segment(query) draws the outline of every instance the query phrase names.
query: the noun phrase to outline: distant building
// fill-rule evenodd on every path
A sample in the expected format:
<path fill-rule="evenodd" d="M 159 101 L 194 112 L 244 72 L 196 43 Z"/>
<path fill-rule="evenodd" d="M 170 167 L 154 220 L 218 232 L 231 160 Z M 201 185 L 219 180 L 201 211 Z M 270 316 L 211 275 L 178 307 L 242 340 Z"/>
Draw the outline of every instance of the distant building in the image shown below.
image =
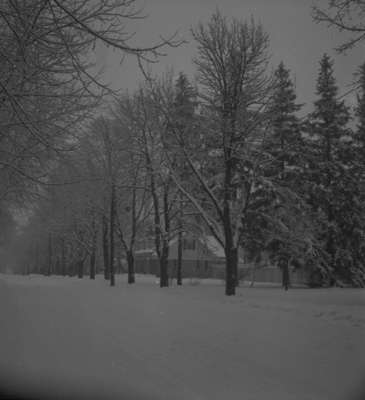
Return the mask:
<path fill-rule="evenodd" d="M 224 279 L 225 275 L 225 256 L 224 249 L 212 235 L 208 235 L 194 236 L 190 234 L 185 234 L 182 243 L 182 274 L 183 278 L 197 277 L 198 278 L 213 278 Z M 240 280 L 274 283 L 280 283 L 282 279 L 282 274 L 280 269 L 276 266 L 271 265 L 265 256 L 260 264 L 245 263 L 242 250 L 239 257 L 239 274 Z M 159 277 L 159 263 L 154 246 L 154 241 L 150 238 L 140 243 L 139 249 L 135 253 L 135 267 L 137 273 L 153 274 Z M 169 268 L 169 276 L 175 279 L 177 270 L 178 250 L 178 241 L 175 237 L 170 243 L 168 262 Z M 306 271 L 290 268 L 291 284 L 305 284 L 308 280 Z"/>
<path fill-rule="evenodd" d="M 198 237 L 188 234 L 184 234 L 182 241 L 182 271 L 183 277 L 224 277 L 224 272 L 225 256 L 223 247 L 219 243 L 212 235 L 203 235 Z M 157 255 L 151 240 L 146 240 L 135 253 L 136 267 L 136 272 L 145 273 L 159 274 L 159 267 Z M 170 243 L 168 262 L 169 262 L 169 276 L 176 276 L 178 253 L 178 241 L 175 237 Z"/>

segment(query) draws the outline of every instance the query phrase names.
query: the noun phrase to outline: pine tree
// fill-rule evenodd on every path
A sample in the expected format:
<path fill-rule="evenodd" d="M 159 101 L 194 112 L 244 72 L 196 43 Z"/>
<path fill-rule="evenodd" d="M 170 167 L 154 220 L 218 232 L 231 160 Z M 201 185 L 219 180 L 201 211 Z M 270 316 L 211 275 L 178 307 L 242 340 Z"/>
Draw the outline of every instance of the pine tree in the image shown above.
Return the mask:
<path fill-rule="evenodd" d="M 314 112 L 310 115 L 309 122 L 310 139 L 308 139 L 308 149 L 307 188 L 309 192 L 309 201 L 322 223 L 320 236 L 323 241 L 323 249 L 327 255 L 326 273 L 321 275 L 331 283 L 340 284 L 344 283 L 359 284 L 356 271 L 357 267 L 354 263 L 354 251 L 353 244 L 358 226 L 357 187 L 353 174 L 353 165 L 352 161 L 353 147 L 350 143 L 351 133 L 347 125 L 350 118 L 349 110 L 342 101 L 338 100 L 338 90 L 334 76 L 333 63 L 326 53 L 320 63 L 320 70 L 317 82 L 317 99 L 314 104 Z"/>
<path fill-rule="evenodd" d="M 365 266 L 364 262 L 365 256 L 365 221 L 364 217 L 365 213 L 365 63 L 360 66 L 357 74 L 359 87 L 359 93 L 357 97 L 357 106 L 355 110 L 355 115 L 358 119 L 358 123 L 353 136 L 353 141 L 348 144 L 348 159 L 352 161 L 349 162 L 348 175 L 348 180 L 351 184 L 352 190 L 352 203 L 353 203 L 351 215 L 346 215 L 344 219 L 344 224 L 348 229 L 347 236 L 345 240 L 350 253 L 347 258 L 350 271 L 350 277 L 353 285 L 360 286 L 365 286 Z"/>
<path fill-rule="evenodd" d="M 301 135 L 300 134 L 300 124 L 296 113 L 301 109 L 301 105 L 296 103 L 296 93 L 290 75 L 289 70 L 285 68 L 284 64 L 282 61 L 275 72 L 276 84 L 269 109 L 271 124 L 272 128 L 265 141 L 265 147 L 267 152 L 272 156 L 273 160 L 274 173 L 279 176 L 282 181 L 290 168 L 286 167 L 294 167 L 298 162 L 298 154 L 300 150 Z"/>
<path fill-rule="evenodd" d="M 275 73 L 276 83 L 267 112 L 270 120 L 270 127 L 263 142 L 264 152 L 263 168 L 255 183 L 256 189 L 251 196 L 251 203 L 244 222 L 245 231 L 244 244 L 246 254 L 255 261 L 260 258 L 263 250 L 269 255 L 271 262 L 276 263 L 282 269 L 283 277 L 283 285 L 286 289 L 289 284 L 289 265 L 303 266 L 311 254 L 315 239 L 304 198 L 301 182 L 303 167 L 303 160 L 301 155 L 303 151 L 303 141 L 301 135 L 301 124 L 296 113 L 302 108 L 296 101 L 296 94 L 289 72 L 281 62 Z"/>
<path fill-rule="evenodd" d="M 175 85 L 175 96 L 174 107 L 176 112 L 175 117 L 178 123 L 182 124 L 182 127 L 186 126 L 188 121 L 193 117 L 195 110 L 197 102 L 196 101 L 196 92 L 195 88 L 191 85 L 186 75 L 182 72 L 180 72 L 176 80 Z"/>
<path fill-rule="evenodd" d="M 283 276 L 283 286 L 287 289 L 289 282 L 289 264 L 293 259 L 297 258 L 298 242 L 293 242 L 291 238 L 294 234 L 294 227 L 291 216 L 295 210 L 292 199 L 284 204 L 283 197 L 287 200 L 295 193 L 297 186 L 296 182 L 299 175 L 300 167 L 299 159 L 301 138 L 299 121 L 296 114 L 302 106 L 296 103 L 296 95 L 293 83 L 290 77 L 290 73 L 282 61 L 276 70 L 274 75 L 276 83 L 268 110 L 271 126 L 264 143 L 265 152 L 269 157 L 269 167 L 265 169 L 264 176 L 269 177 L 274 185 L 269 186 L 268 190 L 262 190 L 262 199 L 266 198 L 265 213 L 270 216 L 271 221 L 261 221 L 260 226 L 265 229 L 260 229 L 260 242 L 264 239 L 265 249 L 269 254 L 272 261 L 280 266 Z M 283 231 L 280 226 L 290 227 L 287 233 Z M 286 196 L 281 196 L 285 190 Z M 261 215 L 263 210 L 261 205 L 260 210 Z M 285 222 L 283 218 L 285 214 Z"/>
<path fill-rule="evenodd" d="M 358 118 L 358 122 L 356 134 L 356 139 L 360 148 L 362 155 L 365 155 L 365 63 L 360 66 L 358 73 L 359 77 L 358 81 L 360 93 L 357 98 L 357 102 L 356 115 Z"/>
<path fill-rule="evenodd" d="M 318 97 L 314 104 L 315 109 L 311 116 L 311 122 L 314 134 L 318 135 L 324 156 L 325 161 L 331 161 L 332 157 L 336 150 L 336 145 L 341 137 L 345 135 L 347 131 L 346 126 L 350 117 L 348 109 L 343 102 L 337 99 L 338 93 L 338 89 L 334 75 L 333 66 L 333 62 L 327 54 L 325 54 L 320 62 L 320 70 L 317 82 L 316 93 Z"/>

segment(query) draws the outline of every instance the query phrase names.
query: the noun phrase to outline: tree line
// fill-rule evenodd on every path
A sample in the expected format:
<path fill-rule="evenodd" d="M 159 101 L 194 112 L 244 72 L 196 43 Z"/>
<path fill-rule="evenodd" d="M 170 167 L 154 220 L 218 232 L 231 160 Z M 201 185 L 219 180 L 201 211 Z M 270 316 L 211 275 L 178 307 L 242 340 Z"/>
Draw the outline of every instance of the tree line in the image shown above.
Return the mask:
<path fill-rule="evenodd" d="M 160 287 L 169 285 L 168 257 L 170 241 L 176 237 L 179 243 L 178 284 L 182 283 L 181 244 L 184 233 L 213 235 L 223 248 L 225 255 L 225 294 L 234 295 L 238 281 L 239 249 L 243 250 L 247 260 L 258 262 L 265 254 L 274 265 L 307 269 L 314 284 L 364 287 L 365 281 L 364 252 L 364 181 L 365 65 L 358 68 L 357 106 L 353 113 L 339 94 L 331 58 L 325 53 L 320 61 L 313 110 L 305 115 L 298 101 L 290 72 L 282 61 L 273 73 L 270 69 L 269 38 L 262 25 L 254 21 L 228 20 L 217 10 L 207 23 L 199 23 L 191 32 L 198 50 L 194 60 L 197 76 L 196 82 L 191 82 L 183 72 L 176 75 L 172 70 L 156 78 L 143 67 L 145 78 L 136 91 L 115 96 L 110 111 L 94 118 L 82 119 L 82 124 L 61 137 L 60 142 L 67 150 L 48 155 L 46 174 L 41 178 L 21 180 L 26 187 L 16 185 L 31 206 L 29 221 L 17 239 L 23 250 L 19 254 L 19 263 L 29 272 L 57 273 L 83 276 L 86 264 L 92 280 L 100 263 L 106 279 L 113 287 L 119 259 L 126 259 L 129 284 L 135 283 L 135 251 L 144 240 L 151 239 L 160 265 Z"/>

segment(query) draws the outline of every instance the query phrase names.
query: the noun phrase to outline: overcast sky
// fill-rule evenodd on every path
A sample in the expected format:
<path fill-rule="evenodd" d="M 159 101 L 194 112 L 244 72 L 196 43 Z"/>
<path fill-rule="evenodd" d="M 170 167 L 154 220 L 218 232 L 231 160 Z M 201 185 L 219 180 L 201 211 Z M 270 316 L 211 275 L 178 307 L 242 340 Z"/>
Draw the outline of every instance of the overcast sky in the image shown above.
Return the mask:
<path fill-rule="evenodd" d="M 167 49 L 168 55 L 162 58 L 158 66 L 153 67 L 155 72 L 162 72 L 172 66 L 176 72 L 183 71 L 193 78 L 195 73 L 192 58 L 196 55 L 195 46 L 190 34 L 190 28 L 200 21 L 207 21 L 218 6 L 224 15 L 245 20 L 252 16 L 263 24 L 264 28 L 270 35 L 270 49 L 272 56 L 272 65 L 276 66 L 282 59 L 291 70 L 296 83 L 298 100 L 307 104 L 306 109 L 310 108 L 315 95 L 315 83 L 318 72 L 318 63 L 324 52 L 334 57 L 336 76 L 341 93 L 346 92 L 353 77 L 353 73 L 361 63 L 365 62 L 363 45 L 345 55 L 335 54 L 334 47 L 343 41 L 344 35 L 324 26 L 316 24 L 312 21 L 311 12 L 312 0 L 227 0 L 223 1 L 209 0 L 145 0 L 144 12 L 149 16 L 142 21 L 135 22 L 127 25 L 128 31 L 136 33 L 131 43 L 146 46 L 158 41 L 160 35 L 167 37 L 177 31 L 181 37 L 190 42 L 176 49 Z M 97 55 L 98 64 L 105 66 L 104 78 L 116 88 L 134 89 L 142 79 L 134 58 L 127 59 L 120 65 L 120 56 L 108 49 L 98 48 Z M 348 97 L 349 104 L 353 102 L 353 98 Z"/>

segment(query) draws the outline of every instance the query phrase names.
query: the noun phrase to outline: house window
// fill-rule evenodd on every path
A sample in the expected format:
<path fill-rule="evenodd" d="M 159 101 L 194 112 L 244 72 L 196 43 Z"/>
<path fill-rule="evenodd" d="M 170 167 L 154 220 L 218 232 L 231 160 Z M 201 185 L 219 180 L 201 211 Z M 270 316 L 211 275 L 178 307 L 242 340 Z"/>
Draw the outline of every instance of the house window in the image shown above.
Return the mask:
<path fill-rule="evenodd" d="M 195 250 L 195 241 L 194 239 L 184 238 L 183 241 L 183 249 L 186 250 Z"/>

